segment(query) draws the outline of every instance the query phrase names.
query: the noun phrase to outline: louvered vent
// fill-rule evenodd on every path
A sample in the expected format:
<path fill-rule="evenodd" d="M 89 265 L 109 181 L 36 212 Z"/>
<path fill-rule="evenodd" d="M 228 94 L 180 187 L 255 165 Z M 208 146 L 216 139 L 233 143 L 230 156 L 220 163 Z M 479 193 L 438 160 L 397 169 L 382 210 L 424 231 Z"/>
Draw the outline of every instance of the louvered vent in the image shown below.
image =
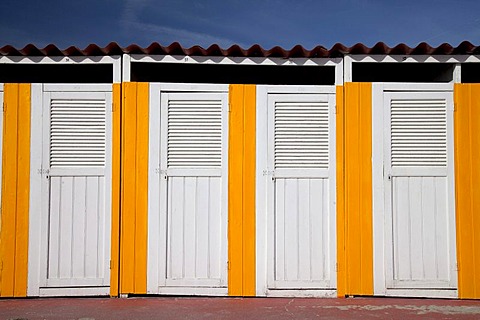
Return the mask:
<path fill-rule="evenodd" d="M 447 131 L 446 112 L 447 108 L 445 99 L 437 100 L 391 100 L 391 159 L 393 167 L 423 166 L 438 167 L 446 166 L 447 162 Z"/>
<path fill-rule="evenodd" d="M 168 150 L 167 155 L 168 163 L 168 167 L 197 167 L 220 168 L 222 156 L 222 104 L 220 100 L 208 101 L 176 101 L 169 101 L 168 108 Z"/>
<path fill-rule="evenodd" d="M 327 102 L 303 102 L 299 103 L 285 102 L 275 102 L 275 120 L 274 126 L 275 134 L 274 138 L 275 168 L 328 168 L 329 156 L 329 115 Z"/>
<path fill-rule="evenodd" d="M 103 167 L 105 164 L 106 105 L 105 100 L 51 100 L 50 152 L 50 166 L 53 167 Z"/>

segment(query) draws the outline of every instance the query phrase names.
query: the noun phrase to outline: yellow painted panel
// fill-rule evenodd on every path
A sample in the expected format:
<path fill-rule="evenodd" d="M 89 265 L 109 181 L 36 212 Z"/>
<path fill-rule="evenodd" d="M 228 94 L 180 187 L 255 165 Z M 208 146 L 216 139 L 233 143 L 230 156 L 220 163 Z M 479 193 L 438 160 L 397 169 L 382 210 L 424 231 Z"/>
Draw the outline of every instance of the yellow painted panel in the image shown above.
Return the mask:
<path fill-rule="evenodd" d="M 346 281 L 345 294 L 352 295 L 373 295 L 373 233 L 372 200 L 372 169 L 371 160 L 372 148 L 371 144 L 372 138 L 371 83 L 345 83 L 344 127 L 345 140 L 344 151 L 344 171 L 345 187 L 344 191 L 345 201 L 345 247 Z"/>
<path fill-rule="evenodd" d="M 148 104 L 149 100 L 148 93 L 149 83 L 123 83 L 122 121 L 122 138 L 121 191 L 121 224 L 120 257 L 121 264 L 120 271 L 120 293 L 127 293 L 142 294 L 146 293 L 147 246 L 147 218 L 148 172 Z"/>
<path fill-rule="evenodd" d="M 256 160 L 256 85 L 244 85 L 244 139 L 243 192 L 243 242 L 243 296 L 255 296 L 256 292 L 256 279 L 255 272 L 256 274 L 255 245 L 256 241 L 255 206 L 255 188 L 256 178 L 255 174 Z"/>
<path fill-rule="evenodd" d="M 136 159 L 135 153 L 136 149 L 136 110 L 137 90 L 135 83 L 123 83 L 123 90 L 122 119 L 122 160 L 121 183 L 121 237 L 120 242 L 121 246 L 120 289 L 120 293 L 134 293 L 135 261 L 135 236 L 136 198 L 135 187 L 136 183 L 135 179 Z"/>
<path fill-rule="evenodd" d="M 337 233 L 337 293 L 338 297 L 344 297 L 346 292 L 346 275 L 345 270 L 346 266 L 345 255 L 345 204 L 344 167 L 345 163 L 344 154 L 345 150 L 344 141 L 344 90 L 343 86 L 336 86 L 336 105 L 337 109 L 336 120 L 336 155 L 337 181 Z"/>
<path fill-rule="evenodd" d="M 1 265 L 2 265 L 0 277 L 1 284 L 0 293 L 1 297 L 14 297 L 15 267 L 15 241 L 16 224 L 17 168 L 17 129 L 18 121 L 17 117 L 18 105 L 18 96 L 19 88 L 18 84 L 4 84 L 4 100 L 5 108 L 4 113 L 3 150 L 2 173 L 2 203 L 0 251 Z"/>
<path fill-rule="evenodd" d="M 256 85 L 230 85 L 229 92 L 230 109 L 229 128 L 229 177 L 228 196 L 229 200 L 228 241 L 229 264 L 228 283 L 228 291 L 230 296 L 254 296 L 256 287 L 255 232 L 255 168 L 256 160 L 255 156 L 256 144 Z"/>
<path fill-rule="evenodd" d="M 480 84 L 455 84 L 455 99 L 454 125 L 455 137 L 455 162 L 456 220 L 458 275 L 459 297 L 469 299 L 480 299 L 480 235 L 478 231 L 480 227 L 480 183 L 480 140 L 478 133 L 480 126 Z"/>
<path fill-rule="evenodd" d="M 119 292 L 119 254 L 120 228 L 119 224 L 120 214 L 120 181 L 121 171 L 120 167 L 121 149 L 120 141 L 121 113 L 121 107 L 122 91 L 121 84 L 113 84 L 113 102 L 112 125 L 112 206 L 111 229 L 111 254 L 110 287 L 110 297 L 118 296 Z"/>
<path fill-rule="evenodd" d="M 229 263 L 228 274 L 228 294 L 231 296 L 239 296 L 243 295 L 243 245 L 242 241 L 243 233 L 243 181 L 244 135 L 244 85 L 230 85 L 229 90 L 229 101 L 230 105 L 229 122 L 229 128 L 228 183 L 228 259 Z"/>
<path fill-rule="evenodd" d="M 136 177 L 135 192 L 136 196 L 135 211 L 136 215 L 135 228 L 135 287 L 134 293 L 139 294 L 145 294 L 147 282 L 147 234 L 148 202 L 147 198 L 148 194 L 148 161 L 149 107 L 149 83 L 137 83 L 136 124 L 136 166 L 135 171 Z"/>
<path fill-rule="evenodd" d="M 2 176 L 2 205 L 0 247 L 0 257 L 3 267 L 0 271 L 0 297 L 25 297 L 27 288 L 28 260 L 28 231 L 30 167 L 30 84 L 5 84 L 4 91 L 4 100 L 5 104 L 4 119 Z"/>
<path fill-rule="evenodd" d="M 25 297 L 27 293 L 28 263 L 29 205 L 30 175 L 30 111 L 31 89 L 30 84 L 19 84 L 18 111 L 18 136 L 17 158 L 18 162 L 17 172 L 17 176 L 16 233 L 15 258 L 15 282 L 14 297 Z"/>

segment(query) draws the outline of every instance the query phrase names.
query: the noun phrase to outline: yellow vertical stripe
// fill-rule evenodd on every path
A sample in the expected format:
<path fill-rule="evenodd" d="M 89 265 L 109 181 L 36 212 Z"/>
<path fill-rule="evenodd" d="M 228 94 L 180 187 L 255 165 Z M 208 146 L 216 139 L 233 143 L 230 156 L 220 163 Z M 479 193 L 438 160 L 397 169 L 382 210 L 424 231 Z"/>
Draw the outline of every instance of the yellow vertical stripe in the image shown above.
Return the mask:
<path fill-rule="evenodd" d="M 344 132 L 345 149 L 344 153 L 345 205 L 345 246 L 346 284 L 345 293 L 353 295 L 373 295 L 373 233 L 372 200 L 372 166 L 371 162 L 372 150 L 372 110 L 371 83 L 345 83 Z"/>
<path fill-rule="evenodd" d="M 336 108 L 337 112 L 336 117 L 336 148 L 337 188 L 337 220 L 336 218 L 337 228 L 337 293 L 338 297 L 344 297 L 346 292 L 346 275 L 345 271 L 346 267 L 345 254 L 345 200 L 344 169 L 345 161 L 344 154 L 345 150 L 344 123 L 344 90 L 343 86 L 336 86 Z"/>
<path fill-rule="evenodd" d="M 147 267 L 147 245 L 148 239 L 147 235 L 148 211 L 148 170 L 149 114 L 149 83 L 137 83 L 136 123 L 136 166 L 135 171 L 136 175 L 135 192 L 135 209 L 136 214 L 135 229 L 135 257 L 134 261 L 135 265 L 135 293 L 139 294 L 146 293 L 146 289 L 147 281 L 146 277 Z"/>
<path fill-rule="evenodd" d="M 256 87 L 252 85 L 230 85 L 229 92 L 230 115 L 229 120 L 229 151 L 228 206 L 228 255 L 229 259 L 228 282 L 228 293 L 232 296 L 255 296 L 255 152 L 256 100 Z"/>
<path fill-rule="evenodd" d="M 458 271 L 458 283 L 459 297 L 469 299 L 480 299 L 480 214 L 480 159 L 480 140 L 478 133 L 480 126 L 480 84 L 455 84 L 454 92 L 455 96 L 454 129 L 455 153 L 456 215 L 457 253 Z"/>
<path fill-rule="evenodd" d="M 119 238 L 120 200 L 120 153 L 121 147 L 120 143 L 121 107 L 121 89 L 122 91 L 121 84 L 113 84 L 112 92 L 113 98 L 112 129 L 112 206 L 111 229 L 111 259 L 110 282 L 110 296 L 118 296 L 119 292 L 118 288 L 119 272 Z"/>
<path fill-rule="evenodd" d="M 256 85 L 244 85 L 244 142 L 243 175 L 243 255 L 243 296 L 255 296 L 255 283 L 256 279 L 255 274 L 256 269 L 255 250 L 256 237 L 255 236 L 256 231 L 255 224 L 255 185 L 256 181 L 255 177 L 256 157 Z"/>
<path fill-rule="evenodd" d="M 5 84 L 4 91 L 4 101 L 5 105 L 4 116 L 2 171 L 2 211 L 1 220 L 0 255 L 2 267 L 0 271 L 0 297 L 26 297 L 28 266 L 28 229 L 30 170 L 30 98 L 31 94 L 30 84 Z"/>
<path fill-rule="evenodd" d="M 121 243 L 120 293 L 132 293 L 139 294 L 146 293 L 147 214 L 148 136 L 148 83 L 123 83 L 122 124 L 122 155 L 121 178 Z"/>
<path fill-rule="evenodd" d="M 30 174 L 30 111 L 31 89 L 30 84 L 19 84 L 18 112 L 18 123 L 17 127 L 18 131 L 17 180 L 17 208 L 15 262 L 15 286 L 14 295 L 17 297 L 25 297 L 27 293 L 28 263 L 29 208 Z"/>

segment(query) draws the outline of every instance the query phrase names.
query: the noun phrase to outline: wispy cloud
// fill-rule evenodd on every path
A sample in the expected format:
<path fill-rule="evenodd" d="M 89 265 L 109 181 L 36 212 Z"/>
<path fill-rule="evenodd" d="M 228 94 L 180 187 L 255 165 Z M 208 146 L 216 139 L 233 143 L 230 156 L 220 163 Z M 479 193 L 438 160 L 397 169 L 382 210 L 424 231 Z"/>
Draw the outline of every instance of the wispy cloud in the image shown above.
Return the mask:
<path fill-rule="evenodd" d="M 217 44 L 223 47 L 228 47 L 234 44 L 243 45 L 231 39 L 210 33 L 193 30 L 186 28 L 148 22 L 142 19 L 142 13 L 146 10 L 155 10 L 156 3 L 149 0 L 125 0 L 121 21 L 122 26 L 127 34 L 135 34 L 136 38 L 140 37 L 147 42 L 157 41 L 163 44 L 169 44 L 176 41 L 181 43 L 184 46 L 200 45 L 206 47 L 212 44 Z M 207 20 L 200 16 L 194 17 L 190 15 L 188 21 L 195 21 L 202 25 L 206 24 Z"/>
<path fill-rule="evenodd" d="M 184 46 L 199 45 L 206 47 L 212 44 L 217 44 L 225 48 L 237 43 L 234 40 L 205 33 L 197 32 L 179 28 L 174 28 L 166 26 L 140 22 L 130 22 L 130 27 L 132 27 L 138 32 L 142 32 L 142 37 L 148 39 L 151 41 L 159 39 L 162 44 L 168 44 L 163 41 L 171 42 L 178 41 Z"/>

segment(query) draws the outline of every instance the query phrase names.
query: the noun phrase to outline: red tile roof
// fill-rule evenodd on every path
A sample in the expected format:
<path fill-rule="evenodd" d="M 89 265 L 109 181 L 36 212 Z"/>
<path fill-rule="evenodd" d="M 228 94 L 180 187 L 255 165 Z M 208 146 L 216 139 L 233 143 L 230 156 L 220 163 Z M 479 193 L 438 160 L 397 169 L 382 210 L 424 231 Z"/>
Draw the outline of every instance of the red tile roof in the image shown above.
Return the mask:
<path fill-rule="evenodd" d="M 289 50 L 276 46 L 267 50 L 256 44 L 247 49 L 242 48 L 238 45 L 233 45 L 227 49 L 222 49 L 219 45 L 214 44 L 205 49 L 199 46 L 195 46 L 188 48 L 182 47 L 177 41 L 167 46 L 163 46 L 156 42 L 147 47 L 143 47 L 133 44 L 123 48 L 113 41 L 103 48 L 93 43 L 82 49 L 72 46 L 62 50 L 52 44 L 48 45 L 44 48 L 39 48 L 32 44 L 28 44 L 23 49 L 18 49 L 10 45 L 3 46 L 0 50 L 0 55 L 7 56 L 102 56 L 128 54 L 163 55 L 213 56 L 244 57 L 267 57 L 290 58 L 328 58 L 341 57 L 346 54 L 380 55 L 465 55 L 480 54 L 480 48 L 465 40 L 456 47 L 446 43 L 434 48 L 423 42 L 412 48 L 402 43 L 390 48 L 384 42 L 379 42 L 372 47 L 368 47 L 361 43 L 348 47 L 338 43 L 328 49 L 322 46 L 317 46 L 310 50 L 306 49 L 299 44 Z"/>

